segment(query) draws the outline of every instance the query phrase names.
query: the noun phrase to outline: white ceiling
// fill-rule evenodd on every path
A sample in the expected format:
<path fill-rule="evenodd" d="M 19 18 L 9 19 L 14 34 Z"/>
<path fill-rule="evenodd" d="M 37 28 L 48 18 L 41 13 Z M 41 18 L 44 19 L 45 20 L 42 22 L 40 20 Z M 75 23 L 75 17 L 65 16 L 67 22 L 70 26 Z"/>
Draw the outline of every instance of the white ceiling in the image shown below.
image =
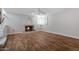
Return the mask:
<path fill-rule="evenodd" d="M 21 14 L 25 15 L 37 12 L 38 10 L 38 8 L 4 8 L 5 12 L 10 13 Z M 63 10 L 65 8 L 40 8 L 41 11 L 47 14 L 50 14 L 51 12 L 51 14 L 59 12 Z"/>

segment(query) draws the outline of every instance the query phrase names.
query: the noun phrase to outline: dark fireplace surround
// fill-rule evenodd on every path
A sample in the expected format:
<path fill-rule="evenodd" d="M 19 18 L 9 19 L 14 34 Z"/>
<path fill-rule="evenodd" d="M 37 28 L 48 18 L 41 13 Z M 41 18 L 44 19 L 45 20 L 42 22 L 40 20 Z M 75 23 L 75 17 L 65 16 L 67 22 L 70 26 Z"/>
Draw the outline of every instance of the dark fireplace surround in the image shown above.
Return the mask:
<path fill-rule="evenodd" d="M 34 31 L 34 25 L 25 25 L 25 31 Z"/>

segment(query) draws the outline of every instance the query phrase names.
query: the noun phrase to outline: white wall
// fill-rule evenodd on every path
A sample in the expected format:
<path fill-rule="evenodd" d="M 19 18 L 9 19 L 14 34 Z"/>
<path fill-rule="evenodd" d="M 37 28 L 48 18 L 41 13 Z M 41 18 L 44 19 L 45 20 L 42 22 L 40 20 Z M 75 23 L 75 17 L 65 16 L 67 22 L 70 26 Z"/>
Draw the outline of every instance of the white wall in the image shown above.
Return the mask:
<path fill-rule="evenodd" d="M 20 32 L 24 32 L 25 31 L 25 27 L 23 27 L 27 24 L 31 24 L 31 20 L 30 17 L 29 17 L 26 15 L 14 14 L 7 14 L 9 13 L 6 14 L 7 16 L 5 20 L 7 24 L 8 29 L 8 33 Z"/>
<path fill-rule="evenodd" d="M 49 16 L 48 23 L 49 24 L 45 26 L 44 29 L 46 31 L 58 33 L 69 36 L 79 38 L 79 9 L 78 8 L 76 9 L 65 9 L 62 11 Z"/>
<path fill-rule="evenodd" d="M 43 26 L 43 30 L 46 31 L 58 33 L 69 36 L 78 37 L 79 39 L 79 9 L 78 8 L 76 9 L 72 8 L 74 9 L 66 9 L 68 8 L 64 9 L 63 10 L 56 13 L 50 14 L 48 17 L 48 25 Z M 28 23 L 30 22 L 28 21 L 31 21 L 31 18 L 27 16 L 29 15 L 12 14 L 7 14 L 8 17 L 6 19 L 7 24 L 9 25 L 8 28 L 9 31 L 7 32 L 24 32 L 24 25 Z"/>

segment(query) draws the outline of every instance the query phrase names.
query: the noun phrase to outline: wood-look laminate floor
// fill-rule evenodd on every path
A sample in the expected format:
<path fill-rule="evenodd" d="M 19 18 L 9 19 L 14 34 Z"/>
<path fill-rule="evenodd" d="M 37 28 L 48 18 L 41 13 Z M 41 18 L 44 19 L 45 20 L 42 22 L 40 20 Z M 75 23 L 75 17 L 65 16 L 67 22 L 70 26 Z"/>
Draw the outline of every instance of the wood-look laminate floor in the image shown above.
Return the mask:
<path fill-rule="evenodd" d="M 25 32 L 27 33 L 20 33 L 16 34 L 8 35 L 8 38 L 6 43 L 3 49 L 6 50 L 7 50 L 11 51 L 9 50 L 14 51 L 79 51 L 79 40 L 77 39 L 72 38 L 63 36 L 50 33 L 46 32 L 38 31 L 37 32 L 33 32 L 29 33 Z"/>

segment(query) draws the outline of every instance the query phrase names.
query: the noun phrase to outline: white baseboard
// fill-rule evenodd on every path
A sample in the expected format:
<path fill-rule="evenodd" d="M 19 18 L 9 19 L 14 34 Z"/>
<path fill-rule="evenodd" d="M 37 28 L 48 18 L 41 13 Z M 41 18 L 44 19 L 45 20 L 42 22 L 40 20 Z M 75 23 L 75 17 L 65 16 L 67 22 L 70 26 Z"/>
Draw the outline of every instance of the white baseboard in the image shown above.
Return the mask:
<path fill-rule="evenodd" d="M 24 33 L 22 32 L 14 32 L 12 33 L 8 33 L 8 35 L 20 33 Z"/>
<path fill-rule="evenodd" d="M 14 34 L 23 33 L 25 32 L 12 32 L 14 33 L 8 33 L 8 35 Z M 31 32 L 26 32 L 27 33 L 31 33 L 36 32 L 38 31 L 29 31 Z"/>
<path fill-rule="evenodd" d="M 70 37 L 77 39 L 79 39 L 79 37 L 75 36 L 66 35 L 61 33 L 54 32 L 50 31 L 44 31 L 47 32 L 52 33 L 65 36 Z"/>

